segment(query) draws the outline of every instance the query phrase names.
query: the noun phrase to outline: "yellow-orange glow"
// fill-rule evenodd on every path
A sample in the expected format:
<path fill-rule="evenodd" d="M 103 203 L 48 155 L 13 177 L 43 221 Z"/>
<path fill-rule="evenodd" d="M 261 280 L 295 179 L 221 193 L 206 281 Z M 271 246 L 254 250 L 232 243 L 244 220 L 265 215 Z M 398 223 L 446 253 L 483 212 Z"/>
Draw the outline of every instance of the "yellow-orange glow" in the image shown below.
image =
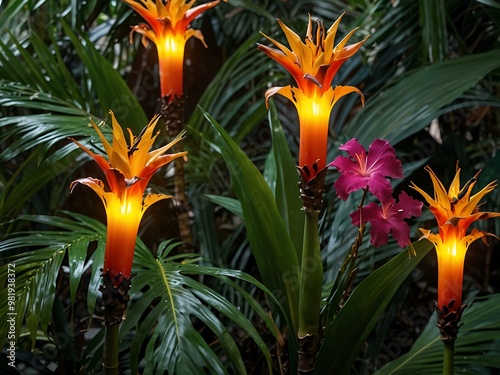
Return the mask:
<path fill-rule="evenodd" d="M 279 94 L 291 100 L 296 106 L 299 118 L 300 130 L 299 167 L 307 167 L 311 179 L 322 169 L 326 166 L 328 131 L 330 112 L 337 101 L 343 96 L 353 92 L 359 93 L 364 104 L 364 97 L 359 89 L 349 86 L 340 86 L 332 87 L 332 82 L 337 72 L 342 65 L 359 50 L 366 39 L 351 45 L 346 45 L 356 29 L 349 32 L 340 42 L 335 45 L 335 39 L 342 16 L 341 15 L 327 31 L 322 22 L 309 18 L 306 35 L 304 41 L 292 30 L 279 20 L 277 20 L 286 37 L 290 48 L 264 34 L 264 36 L 279 49 L 258 45 L 259 49 L 284 67 L 293 77 L 297 86 L 273 87 L 266 91 L 266 103 L 273 94 Z"/>
<path fill-rule="evenodd" d="M 460 171 L 459 167 L 448 191 L 430 168 L 426 167 L 433 183 L 434 195 L 429 195 L 413 183 L 411 187 L 419 192 L 430 205 L 430 209 L 436 218 L 439 231 L 438 235 L 426 229 L 420 228 L 425 238 L 432 242 L 436 248 L 438 263 L 438 302 L 439 308 L 449 305 L 453 299 L 454 303 L 451 310 L 456 311 L 462 305 L 462 288 L 464 263 L 468 246 L 477 239 L 493 235 L 490 233 L 474 229 L 467 235 L 468 229 L 474 221 L 497 217 L 500 217 L 500 213 L 479 211 L 480 200 L 496 187 L 496 181 L 490 183 L 475 195 L 471 195 L 473 188 L 477 181 L 477 175 L 460 189 Z"/>
<path fill-rule="evenodd" d="M 467 249 L 466 246 L 455 238 L 451 238 L 447 243 L 442 243 L 437 250 L 438 268 L 438 304 L 440 307 L 448 305 L 451 300 L 455 300 L 454 307 L 456 309 L 462 305 L 462 292 L 463 274 L 464 262 Z"/>
<path fill-rule="evenodd" d="M 107 226 L 107 231 L 106 254 L 104 264 L 104 269 L 109 271 L 111 276 L 121 274 L 126 277 L 130 277 L 130 268 L 133 260 L 136 238 L 141 219 L 144 212 L 142 205 L 142 196 L 136 193 L 140 193 L 137 189 L 133 197 L 126 193 L 120 198 L 113 196 L 108 196 L 106 200 Z"/>
<path fill-rule="evenodd" d="M 162 97 L 168 96 L 171 97 L 181 97 L 183 94 L 183 76 L 185 40 L 183 35 L 177 35 L 172 33 L 168 33 L 158 41 L 157 45 L 161 93 Z"/>
<path fill-rule="evenodd" d="M 317 97 L 309 98 L 303 95 L 296 105 L 298 113 L 300 130 L 300 139 L 299 166 L 308 166 L 313 174 L 315 171 L 310 168 L 316 163 L 318 171 L 326 166 L 329 121 L 331 108 L 327 98 L 323 97 Z"/>
<path fill-rule="evenodd" d="M 162 194 L 150 195 L 144 195 L 149 181 L 155 172 L 162 166 L 179 157 L 186 156 L 186 151 L 173 154 L 165 154 L 171 147 L 182 139 L 181 137 L 158 149 L 150 151 L 158 134 L 153 132 L 158 120 L 156 116 L 145 128 L 140 137 L 136 137 L 129 131 L 130 140 L 128 144 L 122 129 L 111 111 L 113 129 L 113 140 L 111 145 L 106 139 L 96 124 L 92 122 L 92 125 L 97 132 L 102 142 L 107 158 L 91 151 L 77 141 L 73 141 L 98 163 L 105 175 L 110 191 L 106 191 L 102 181 L 90 177 L 77 180 L 71 184 L 71 191 L 77 183 L 87 186 L 94 190 L 101 199 L 105 207 L 107 216 L 107 233 L 104 268 L 112 278 L 118 277 L 115 284 L 119 284 L 121 276 L 129 278 L 131 271 L 137 233 L 142 216 L 148 207 L 155 202 L 171 197 Z"/>
<path fill-rule="evenodd" d="M 184 51 L 184 41 L 182 40 L 176 40 L 175 36 L 168 36 L 164 39 L 163 43 L 165 50 L 165 54 L 173 54 L 175 55 L 179 54 L 183 55 Z"/>
<path fill-rule="evenodd" d="M 142 16 L 147 23 L 132 27 L 134 31 L 143 35 L 143 43 L 147 45 L 147 40 L 151 40 L 157 46 L 159 60 L 161 93 L 162 97 L 167 96 L 170 101 L 183 95 L 183 60 L 185 44 L 190 37 L 198 38 L 206 47 L 202 33 L 198 30 L 189 29 L 190 23 L 202 13 L 218 4 L 220 0 L 209 2 L 193 7 L 195 0 L 188 1 L 184 0 L 123 0 Z"/>

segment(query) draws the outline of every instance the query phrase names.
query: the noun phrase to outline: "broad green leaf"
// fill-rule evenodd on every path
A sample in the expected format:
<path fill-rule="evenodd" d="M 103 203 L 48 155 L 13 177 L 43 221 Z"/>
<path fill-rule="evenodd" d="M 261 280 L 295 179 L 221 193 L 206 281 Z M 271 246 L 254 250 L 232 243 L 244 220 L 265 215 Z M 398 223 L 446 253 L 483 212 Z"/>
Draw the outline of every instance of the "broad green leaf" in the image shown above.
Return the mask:
<path fill-rule="evenodd" d="M 169 373 L 184 374 L 203 373 L 205 369 L 214 374 L 224 374 L 228 372 L 218 356 L 201 335 L 193 324 L 193 318 L 198 319 L 217 336 L 218 342 L 225 354 L 231 360 L 237 374 L 246 374 L 241 355 L 226 327 L 213 312 L 215 310 L 247 332 L 261 349 L 267 360 L 271 372 L 271 362 L 269 352 L 252 323 L 245 317 L 239 309 L 214 290 L 190 277 L 190 275 L 202 275 L 216 277 L 234 287 L 234 283 L 228 279 L 229 277 L 250 282 L 255 285 L 264 287 L 250 276 L 241 272 L 192 264 L 192 260 L 188 257 L 181 263 L 173 260 L 180 256 L 168 257 L 169 253 L 175 246 L 168 243 L 162 243 L 159 248 L 157 258 L 153 257 L 150 251 L 139 241 L 134 260 L 134 269 L 138 274 L 133 280 L 130 294 L 137 297 L 131 301 L 126 320 L 122 327 L 122 335 L 126 335 L 134 326 L 138 325 L 137 331 L 133 339 L 131 351 L 132 363 L 132 371 L 135 372 L 138 365 L 139 349 L 147 339 L 144 374 L 162 373 L 167 369 Z M 272 330 L 274 325 L 260 305 L 247 293 L 243 291 L 242 295 L 256 310 Z M 154 306 L 144 319 L 144 313 L 150 306 Z M 152 336 L 147 337 L 153 329 Z"/>
<path fill-rule="evenodd" d="M 289 234 L 297 251 L 297 257 L 301 260 L 304 228 L 304 218 L 298 185 L 299 175 L 295 166 L 296 164 L 292 157 L 288 143 L 283 131 L 274 102 L 270 100 L 269 121 L 272 137 L 272 148 L 267 160 L 264 177 L 268 168 L 273 169 L 273 181 L 267 181 L 273 191 L 278 209 L 284 222 L 288 229 Z"/>
<path fill-rule="evenodd" d="M 345 129 L 346 133 L 350 136 L 356 136 L 362 144 L 367 145 L 377 138 L 387 139 L 394 145 L 429 125 L 432 120 L 442 114 L 441 109 L 452 102 L 473 86 L 487 74 L 494 69 L 500 67 L 500 49 L 483 53 L 461 57 L 452 60 L 436 63 L 418 70 L 407 75 L 397 83 L 372 100 L 368 101 L 364 109 L 353 118 Z"/>
<path fill-rule="evenodd" d="M 264 283 L 282 304 L 287 314 L 290 326 L 295 328 L 297 323 L 298 293 L 298 272 L 299 268 L 296 250 L 278 210 L 273 194 L 256 167 L 218 123 L 209 115 L 202 111 L 215 130 L 215 137 L 213 141 L 218 146 L 230 172 L 233 189 L 242 206 L 244 219 L 251 248 Z"/>
<path fill-rule="evenodd" d="M 415 244 L 416 256 L 410 258 L 405 250 L 375 271 L 355 288 L 344 306 L 331 322 L 327 322 L 325 329 L 325 339 L 317 356 L 316 368 L 321 369 L 321 373 L 325 373 L 342 375 L 349 374 L 350 369 L 356 358 L 361 347 L 370 333 L 385 308 L 389 303 L 403 281 L 408 277 L 415 266 L 419 263 L 432 247 L 431 243 L 427 241 L 420 241 Z"/>
<path fill-rule="evenodd" d="M 500 313 L 500 294 L 474 299 L 464 311 L 457 339 L 455 343 L 455 373 L 467 373 L 467 366 L 479 366 L 478 370 L 486 368 L 500 369 L 500 351 L 498 344 L 500 337 L 500 321 L 498 317 Z M 409 352 L 391 362 L 375 373 L 376 375 L 403 374 L 419 374 L 424 368 L 426 374 L 437 375 L 442 373 L 443 347 L 438 328 L 436 326 L 436 314 L 433 313 L 428 323 L 413 345 Z"/>
<path fill-rule="evenodd" d="M 98 245 L 88 261 L 91 262 L 92 268 L 90 282 L 88 286 L 87 300 L 87 304 L 89 316 L 93 316 L 97 299 L 100 295 L 99 288 L 102 283 L 101 280 L 102 271 L 104 263 L 105 243 L 105 236 L 102 241 L 99 241 Z"/>

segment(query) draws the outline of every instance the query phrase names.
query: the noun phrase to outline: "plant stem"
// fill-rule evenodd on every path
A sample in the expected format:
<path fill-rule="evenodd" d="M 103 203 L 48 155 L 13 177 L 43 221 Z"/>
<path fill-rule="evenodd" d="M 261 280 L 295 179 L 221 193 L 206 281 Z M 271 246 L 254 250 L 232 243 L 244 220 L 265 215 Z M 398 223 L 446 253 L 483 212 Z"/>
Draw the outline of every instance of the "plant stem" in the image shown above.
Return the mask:
<path fill-rule="evenodd" d="M 444 343 L 443 366 L 443 375 L 453 375 L 454 373 L 454 341 L 450 341 L 452 342 Z"/>
<path fill-rule="evenodd" d="M 179 233 L 182 243 L 178 250 L 182 253 L 187 253 L 192 251 L 192 231 L 189 216 L 190 208 L 186 192 L 185 175 L 184 164 L 185 162 L 183 158 L 176 158 L 174 161 L 174 175 L 176 208 L 179 228 Z M 169 137 L 177 137 L 185 128 L 184 118 L 185 104 L 185 97 L 172 95 L 162 97 L 162 104 L 160 113 L 164 118 Z M 173 151 L 178 152 L 182 151 L 184 141 L 173 145 Z"/>
<path fill-rule="evenodd" d="M 106 325 L 105 330 L 105 336 L 103 366 L 103 375 L 116 375 L 120 372 L 118 372 L 119 363 L 118 359 L 119 349 L 119 324 L 115 324 L 111 325 Z"/>
<path fill-rule="evenodd" d="M 308 334 L 316 334 L 318 330 L 319 317 L 323 271 L 320 251 L 318 231 L 318 223 L 319 211 L 306 210 L 303 249 L 301 264 L 299 304 L 299 337 Z"/>
<path fill-rule="evenodd" d="M 319 210 L 315 210 L 305 209 L 305 221 L 303 247 L 300 278 L 299 305 L 299 328 L 298 333 L 299 343 L 298 374 L 309 374 L 314 370 L 314 366 L 316 351 L 316 342 L 318 334 L 323 271 L 318 232 L 318 224 Z"/>

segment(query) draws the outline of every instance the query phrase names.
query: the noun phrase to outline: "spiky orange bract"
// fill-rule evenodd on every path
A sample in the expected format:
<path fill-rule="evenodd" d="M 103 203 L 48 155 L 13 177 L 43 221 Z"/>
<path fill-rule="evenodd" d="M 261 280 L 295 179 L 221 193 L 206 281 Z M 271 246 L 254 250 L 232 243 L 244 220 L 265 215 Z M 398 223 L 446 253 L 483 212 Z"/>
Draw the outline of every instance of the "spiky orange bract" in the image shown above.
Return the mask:
<path fill-rule="evenodd" d="M 341 15 L 326 32 L 322 22 L 315 20 L 316 30 L 313 32 L 313 21 L 310 16 L 304 43 L 298 35 L 278 19 L 278 22 L 286 36 L 290 49 L 277 41 L 263 34 L 267 39 L 275 45 L 278 49 L 259 44 L 258 48 L 284 67 L 295 79 L 297 87 L 290 86 L 269 88 L 265 93 L 266 103 L 273 94 L 283 95 L 294 103 L 298 112 L 300 127 L 299 167 L 308 167 L 312 179 L 317 171 L 323 169 L 326 165 L 328 130 L 330 112 L 337 101 L 342 97 L 350 93 L 355 92 L 359 94 L 364 105 L 364 96 L 358 88 L 350 86 L 331 86 L 335 75 L 344 62 L 354 55 L 360 48 L 366 39 L 354 44 L 346 45 L 356 29 L 352 30 L 335 46 L 335 37 L 342 17 Z M 317 168 L 312 167 L 316 163 Z"/>
<path fill-rule="evenodd" d="M 72 140 L 82 149 L 97 163 L 102 170 L 109 185 L 110 191 L 105 191 L 103 181 L 90 177 L 73 181 L 70 188 L 72 192 L 76 184 L 83 184 L 93 189 L 101 199 L 106 210 L 107 220 L 107 235 L 104 264 L 104 270 L 109 272 L 112 279 L 118 276 L 130 277 L 137 233 L 142 216 L 148 207 L 157 201 L 171 197 L 163 194 L 150 194 L 143 196 L 150 179 L 159 168 L 177 158 L 184 156 L 188 152 L 181 152 L 173 154 L 165 154 L 172 146 L 182 139 L 181 137 L 158 149 L 149 152 L 158 134 L 152 134 L 159 118 L 155 116 L 139 136 L 135 137 L 129 129 L 130 141 L 128 145 L 122 129 L 114 115 L 111 111 L 113 136 L 112 145 L 108 142 L 96 124 L 92 121 L 92 125 L 99 135 L 108 158 L 95 153 L 76 141 Z"/>
<path fill-rule="evenodd" d="M 189 38 L 194 37 L 200 40 L 206 46 L 202 33 L 198 30 L 188 28 L 191 22 L 200 14 L 218 4 L 220 0 L 210 2 L 194 7 L 195 0 L 188 1 L 182 0 L 170 0 L 165 3 L 161 0 L 122 0 L 142 16 L 147 23 L 134 26 L 133 30 L 143 35 L 143 43 L 147 44 L 147 38 L 156 44 L 158 52 L 160 76 L 161 97 L 181 97 L 183 93 L 183 64 L 185 43 Z"/>
<path fill-rule="evenodd" d="M 456 311 L 461 306 L 462 298 L 463 269 L 466 252 L 470 244 L 480 238 L 494 235 L 490 233 L 476 229 L 467 234 L 468 229 L 473 222 L 490 218 L 500 217 L 500 213 L 490 212 L 479 212 L 479 206 L 480 200 L 497 186 L 496 181 L 491 182 L 478 193 L 471 195 L 473 188 L 477 181 L 477 175 L 460 189 L 460 170 L 457 166 L 456 174 L 448 191 L 430 168 L 427 165 L 426 170 L 430 175 L 434 189 L 434 196 L 432 197 L 419 188 L 412 182 L 411 187 L 419 192 L 430 205 L 430 209 L 437 221 L 439 233 L 435 234 L 428 230 L 420 228 L 423 235 L 435 245 L 438 262 L 438 305 L 441 310 L 443 306 L 449 306 L 451 300 L 455 301 L 451 310 Z"/>

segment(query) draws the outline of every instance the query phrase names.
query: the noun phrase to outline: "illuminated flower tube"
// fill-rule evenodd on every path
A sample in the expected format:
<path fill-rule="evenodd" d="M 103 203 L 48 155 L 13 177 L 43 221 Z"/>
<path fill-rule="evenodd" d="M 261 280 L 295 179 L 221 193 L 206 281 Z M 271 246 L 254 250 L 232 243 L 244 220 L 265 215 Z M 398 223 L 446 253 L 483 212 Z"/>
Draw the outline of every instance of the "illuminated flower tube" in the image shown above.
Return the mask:
<path fill-rule="evenodd" d="M 299 36 L 278 19 L 279 24 L 284 32 L 291 49 L 264 34 L 278 49 L 259 44 L 258 48 L 285 68 L 295 80 L 297 87 L 290 86 L 269 88 L 265 93 L 266 101 L 275 94 L 280 94 L 293 102 L 297 109 L 300 127 L 299 164 L 303 177 L 307 180 L 314 178 L 326 165 L 327 151 L 328 129 L 330 114 L 333 107 L 340 98 L 350 93 L 355 92 L 359 94 L 364 105 L 364 97 L 358 88 L 350 86 L 340 86 L 332 87 L 332 81 L 342 64 L 355 54 L 360 48 L 366 39 L 354 44 L 346 45 L 356 29 L 349 32 L 338 44 L 334 45 L 336 33 L 341 20 L 341 15 L 326 32 L 322 22 L 309 18 L 305 41 L 303 43 Z"/>
<path fill-rule="evenodd" d="M 218 4 L 220 0 L 213 1 L 194 7 L 195 0 L 188 1 L 182 0 L 170 0 L 165 3 L 161 0 L 123 0 L 145 19 L 148 24 L 140 24 L 133 27 L 133 31 L 143 35 L 142 42 L 147 46 L 148 39 L 155 43 L 158 53 L 161 94 L 162 98 L 167 96 L 171 102 L 175 97 L 180 98 L 183 94 L 183 67 L 185 43 L 191 37 L 197 38 L 206 46 L 202 33 L 198 30 L 188 29 L 191 22 L 202 13 Z"/>
<path fill-rule="evenodd" d="M 121 282 L 122 278 L 130 278 L 137 233 L 142 216 L 148 207 L 160 200 L 171 197 L 163 194 L 150 194 L 143 196 L 150 179 L 159 168 L 177 158 L 184 156 L 188 152 L 181 152 L 173 154 L 164 154 L 175 144 L 183 138 L 179 137 L 172 142 L 158 149 L 149 152 L 158 134 L 152 134 L 159 118 L 155 116 L 138 137 L 133 135 L 129 129 L 130 142 L 127 144 L 123 131 L 111 111 L 113 139 L 111 146 L 93 121 L 92 125 L 101 139 L 107 158 L 91 151 L 77 141 L 72 140 L 96 162 L 103 171 L 109 187 L 110 191 L 105 191 L 103 182 L 92 177 L 84 178 L 73 181 L 70 188 L 72 192 L 76 184 L 83 184 L 94 190 L 101 199 L 106 210 L 107 220 L 107 234 L 104 265 L 104 273 L 108 273 L 116 286 Z"/>
<path fill-rule="evenodd" d="M 454 312 L 460 311 L 462 302 L 462 288 L 464 261 L 467 249 L 471 243 L 480 238 L 494 235 L 490 233 L 473 228 L 468 235 L 468 229 L 473 222 L 496 217 L 500 217 L 500 213 L 488 212 L 479 212 L 479 206 L 480 200 L 497 186 L 496 181 L 491 182 L 478 193 L 471 195 L 472 190 L 477 181 L 478 173 L 460 189 L 460 171 L 458 167 L 454 178 L 448 191 L 430 168 L 426 166 L 426 170 L 430 175 L 434 189 L 434 196 L 432 197 L 412 183 L 411 187 L 419 192 L 430 205 L 430 209 L 437 221 L 439 233 L 435 234 L 428 230 L 420 228 L 425 238 L 432 242 L 436 248 L 438 264 L 438 308 L 445 312 L 449 311 Z"/>

